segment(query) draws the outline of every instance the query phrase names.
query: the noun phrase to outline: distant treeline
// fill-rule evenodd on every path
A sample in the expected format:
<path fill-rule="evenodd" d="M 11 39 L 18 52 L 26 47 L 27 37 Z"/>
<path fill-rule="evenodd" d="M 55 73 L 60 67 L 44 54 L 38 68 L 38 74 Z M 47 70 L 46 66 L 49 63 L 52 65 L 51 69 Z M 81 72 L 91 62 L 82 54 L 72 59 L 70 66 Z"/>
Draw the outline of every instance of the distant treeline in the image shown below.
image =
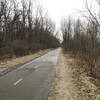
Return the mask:
<path fill-rule="evenodd" d="M 37 7 L 37 9 L 34 14 L 33 12 L 34 7 L 32 7 L 32 3 L 31 0 L 21 0 L 21 2 L 17 2 L 17 0 L 4 0 L 4 2 L 1 2 L 0 7 L 0 59 L 6 58 L 8 57 L 12 57 L 13 55 L 17 56 L 21 56 L 29 54 L 30 52 L 32 53 L 38 50 L 42 49 L 51 48 L 55 48 L 59 46 L 59 40 L 54 35 L 55 29 L 55 25 L 53 21 L 48 17 L 47 12 L 46 14 L 42 8 L 43 7 Z"/>

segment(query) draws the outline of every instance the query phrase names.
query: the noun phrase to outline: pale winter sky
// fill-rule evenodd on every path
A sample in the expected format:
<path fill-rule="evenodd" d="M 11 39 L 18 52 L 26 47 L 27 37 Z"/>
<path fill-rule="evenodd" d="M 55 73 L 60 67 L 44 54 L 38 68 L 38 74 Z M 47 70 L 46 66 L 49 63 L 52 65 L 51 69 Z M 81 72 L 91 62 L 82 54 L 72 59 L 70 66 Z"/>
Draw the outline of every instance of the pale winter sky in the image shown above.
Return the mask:
<path fill-rule="evenodd" d="M 85 2 L 86 0 L 39 0 L 39 3 L 40 1 L 42 5 L 43 3 L 43 7 L 47 9 L 49 14 L 53 19 L 56 23 L 57 25 L 58 26 L 59 26 L 62 18 L 70 16 L 77 18 L 79 17 L 80 19 L 80 16 L 78 10 L 84 10 L 85 6 Z M 94 1 L 96 0 L 87 0 L 90 5 L 93 5 L 94 7 Z"/>
<path fill-rule="evenodd" d="M 59 27 L 60 23 L 63 17 L 64 18 L 70 16 L 76 18 L 80 17 L 78 10 L 82 10 L 80 11 L 84 10 L 85 6 L 85 2 L 86 0 L 31 0 L 34 2 L 32 3 L 38 5 L 38 4 L 43 6 L 43 8 L 47 10 L 49 15 L 50 15 L 50 16 L 55 22 L 57 27 Z M 93 2 L 96 0 L 87 0 L 88 2 L 91 6 L 92 5 L 93 8 L 95 3 Z M 0 1 L 4 1 L 5 0 L 0 0 Z M 17 0 L 19 1 L 21 0 Z"/>
<path fill-rule="evenodd" d="M 73 16 L 77 15 L 76 14 L 77 10 L 79 10 L 83 9 L 83 1 L 81 0 L 42 0 L 43 2 L 44 7 L 47 8 L 48 12 L 53 19 L 54 20 L 55 20 L 58 25 L 60 21 L 63 17 L 74 15 Z"/>

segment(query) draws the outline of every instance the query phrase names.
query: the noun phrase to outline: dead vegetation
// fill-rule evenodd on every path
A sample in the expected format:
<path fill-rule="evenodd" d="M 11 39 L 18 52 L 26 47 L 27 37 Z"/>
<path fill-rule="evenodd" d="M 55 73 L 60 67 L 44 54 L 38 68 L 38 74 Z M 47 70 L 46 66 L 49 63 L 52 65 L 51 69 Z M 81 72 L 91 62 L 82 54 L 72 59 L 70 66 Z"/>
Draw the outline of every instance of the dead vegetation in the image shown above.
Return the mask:
<path fill-rule="evenodd" d="M 90 6 L 87 0 L 86 0 L 85 7 L 86 7 L 85 12 L 80 11 L 83 16 L 84 17 L 85 17 L 87 22 L 82 21 L 84 20 L 79 19 L 75 20 L 74 18 L 70 17 L 63 19 L 62 23 L 61 24 L 61 30 L 63 34 L 63 47 L 65 51 L 65 52 L 69 52 L 70 50 L 70 54 L 71 52 L 73 56 L 81 60 L 81 62 L 85 62 L 86 64 L 86 66 L 88 70 L 89 75 L 95 78 L 100 78 L 100 71 L 99 62 L 98 64 L 100 57 L 100 19 L 99 12 L 97 11 L 94 12 L 91 5 L 91 8 Z M 100 1 L 98 0 L 96 0 L 97 5 L 96 7 L 100 8 Z"/>
<path fill-rule="evenodd" d="M 59 43 L 59 41 L 56 35 L 54 35 L 55 29 L 55 25 L 53 21 L 52 21 L 50 17 L 48 17 L 47 12 L 45 12 L 41 6 L 39 7 L 35 7 L 35 9 L 33 9 L 32 1 L 35 5 L 35 1 L 29 0 L 2 0 L 4 1 L 0 1 L 0 60 L 4 60 L 8 58 L 12 58 L 14 56 L 18 57 L 23 56 L 30 55 L 28 54 L 33 53 L 37 51 L 46 49 L 50 48 L 54 48 L 58 47 Z"/>
<path fill-rule="evenodd" d="M 53 49 L 47 49 L 45 50 L 40 50 L 40 51 L 33 54 L 32 54 L 25 56 L 16 58 L 15 56 L 15 58 L 11 58 L 3 61 L 0 61 L 0 69 L 12 67 L 23 64 L 36 58 L 43 55 L 52 50 Z"/>
<path fill-rule="evenodd" d="M 60 55 L 57 66 L 56 71 L 56 75 L 54 79 L 54 81 L 52 85 L 48 99 L 49 100 L 73 100 L 72 95 L 72 93 L 71 95 L 69 91 L 71 91 L 73 86 L 71 80 L 72 82 L 71 71 L 68 67 L 65 67 L 63 55 L 61 53 Z"/>
<path fill-rule="evenodd" d="M 80 64 L 79 60 L 71 57 L 69 55 L 69 59 L 71 59 L 73 60 L 69 62 L 70 64 L 71 69 L 72 67 L 73 75 L 73 81 L 72 82 L 74 83 L 77 88 L 77 92 L 75 92 L 79 95 L 77 95 L 77 99 L 74 100 L 100 100 L 99 96 L 100 92 L 99 88 L 95 85 L 97 84 L 95 84 L 91 81 L 92 77 L 88 76 L 88 70 L 84 69 L 87 67 L 82 67 L 82 64 Z M 86 66 L 85 64 L 84 66 Z"/>
<path fill-rule="evenodd" d="M 51 88 L 48 100 L 100 100 L 100 91 L 98 87 L 92 82 L 91 83 L 91 78 L 93 77 L 89 77 L 86 72 L 84 68 L 80 66 L 82 65 L 80 64 L 78 59 L 76 59 L 69 54 L 65 54 L 60 56 L 56 71 L 56 77 L 55 75 L 54 81 L 52 85 L 52 88 Z"/>
<path fill-rule="evenodd" d="M 66 65 L 66 67 L 69 62 L 69 67 L 71 68 L 73 77 L 73 81 L 72 81 L 76 87 L 76 92 L 75 96 L 78 97 L 74 100 L 100 100 L 100 19 L 99 12 L 94 12 L 92 11 L 92 7 L 93 6 L 89 7 L 88 1 L 86 0 L 85 7 L 86 7 L 85 12 L 80 11 L 84 18 L 85 17 L 87 21 L 88 22 L 84 22 L 80 19 L 75 20 L 71 17 L 70 17 L 63 19 L 62 23 L 61 24 L 61 30 L 63 34 L 63 42 L 64 54 L 67 55 Z M 99 9 L 100 6 L 100 1 L 98 0 L 96 0 L 96 2 Z M 68 60 L 70 59 L 74 60 L 72 61 Z M 79 95 L 76 95 L 77 94 Z"/>

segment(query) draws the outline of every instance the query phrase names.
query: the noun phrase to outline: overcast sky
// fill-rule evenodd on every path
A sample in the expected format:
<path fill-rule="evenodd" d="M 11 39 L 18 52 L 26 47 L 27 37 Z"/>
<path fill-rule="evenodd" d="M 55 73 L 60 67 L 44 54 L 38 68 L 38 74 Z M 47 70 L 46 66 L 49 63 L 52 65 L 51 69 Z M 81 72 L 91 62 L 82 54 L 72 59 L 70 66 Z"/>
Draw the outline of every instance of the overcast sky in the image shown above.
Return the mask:
<path fill-rule="evenodd" d="M 84 10 L 85 6 L 85 1 L 87 0 L 39 0 L 39 4 L 41 1 L 41 3 L 43 6 L 43 7 L 47 9 L 49 14 L 56 23 L 58 27 L 59 26 L 62 18 L 70 16 L 77 18 L 75 17 L 79 17 L 78 10 Z M 88 0 L 88 1 L 90 5 L 94 5 L 94 1 L 96 0 Z"/>
<path fill-rule="evenodd" d="M 83 3 L 83 1 L 81 0 L 42 0 L 43 2 L 44 7 L 48 9 L 48 11 L 51 16 L 56 22 L 57 23 L 59 23 L 61 19 L 65 16 L 67 16 L 71 15 L 75 16 L 75 15 L 77 11 L 75 10 L 80 10 L 84 8 Z"/>
<path fill-rule="evenodd" d="M 60 23 L 62 18 L 70 16 L 77 18 L 80 17 L 78 13 L 78 10 L 84 10 L 85 6 L 85 2 L 86 0 L 32 0 L 34 5 L 36 3 L 42 5 L 44 9 L 45 8 L 48 12 L 48 13 L 52 19 L 56 22 L 57 27 L 59 27 Z M 96 0 L 87 0 L 89 3 L 89 4 L 94 6 L 94 1 Z"/>

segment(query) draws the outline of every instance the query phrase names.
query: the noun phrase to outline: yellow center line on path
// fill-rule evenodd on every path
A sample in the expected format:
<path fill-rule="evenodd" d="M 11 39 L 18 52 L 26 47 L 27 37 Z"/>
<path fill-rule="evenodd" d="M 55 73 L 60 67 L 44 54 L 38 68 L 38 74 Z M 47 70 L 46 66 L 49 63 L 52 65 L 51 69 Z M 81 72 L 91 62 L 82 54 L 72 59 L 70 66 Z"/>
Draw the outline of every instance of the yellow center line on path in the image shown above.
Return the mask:
<path fill-rule="evenodd" d="M 23 79 L 21 78 L 13 84 L 15 86 L 20 83 Z"/>
<path fill-rule="evenodd" d="M 23 79 L 21 78 L 14 83 L 13 84 L 14 86 L 18 85 L 22 80 L 23 82 Z M 34 69 L 38 69 L 39 67 L 40 66 L 35 66 Z"/>

